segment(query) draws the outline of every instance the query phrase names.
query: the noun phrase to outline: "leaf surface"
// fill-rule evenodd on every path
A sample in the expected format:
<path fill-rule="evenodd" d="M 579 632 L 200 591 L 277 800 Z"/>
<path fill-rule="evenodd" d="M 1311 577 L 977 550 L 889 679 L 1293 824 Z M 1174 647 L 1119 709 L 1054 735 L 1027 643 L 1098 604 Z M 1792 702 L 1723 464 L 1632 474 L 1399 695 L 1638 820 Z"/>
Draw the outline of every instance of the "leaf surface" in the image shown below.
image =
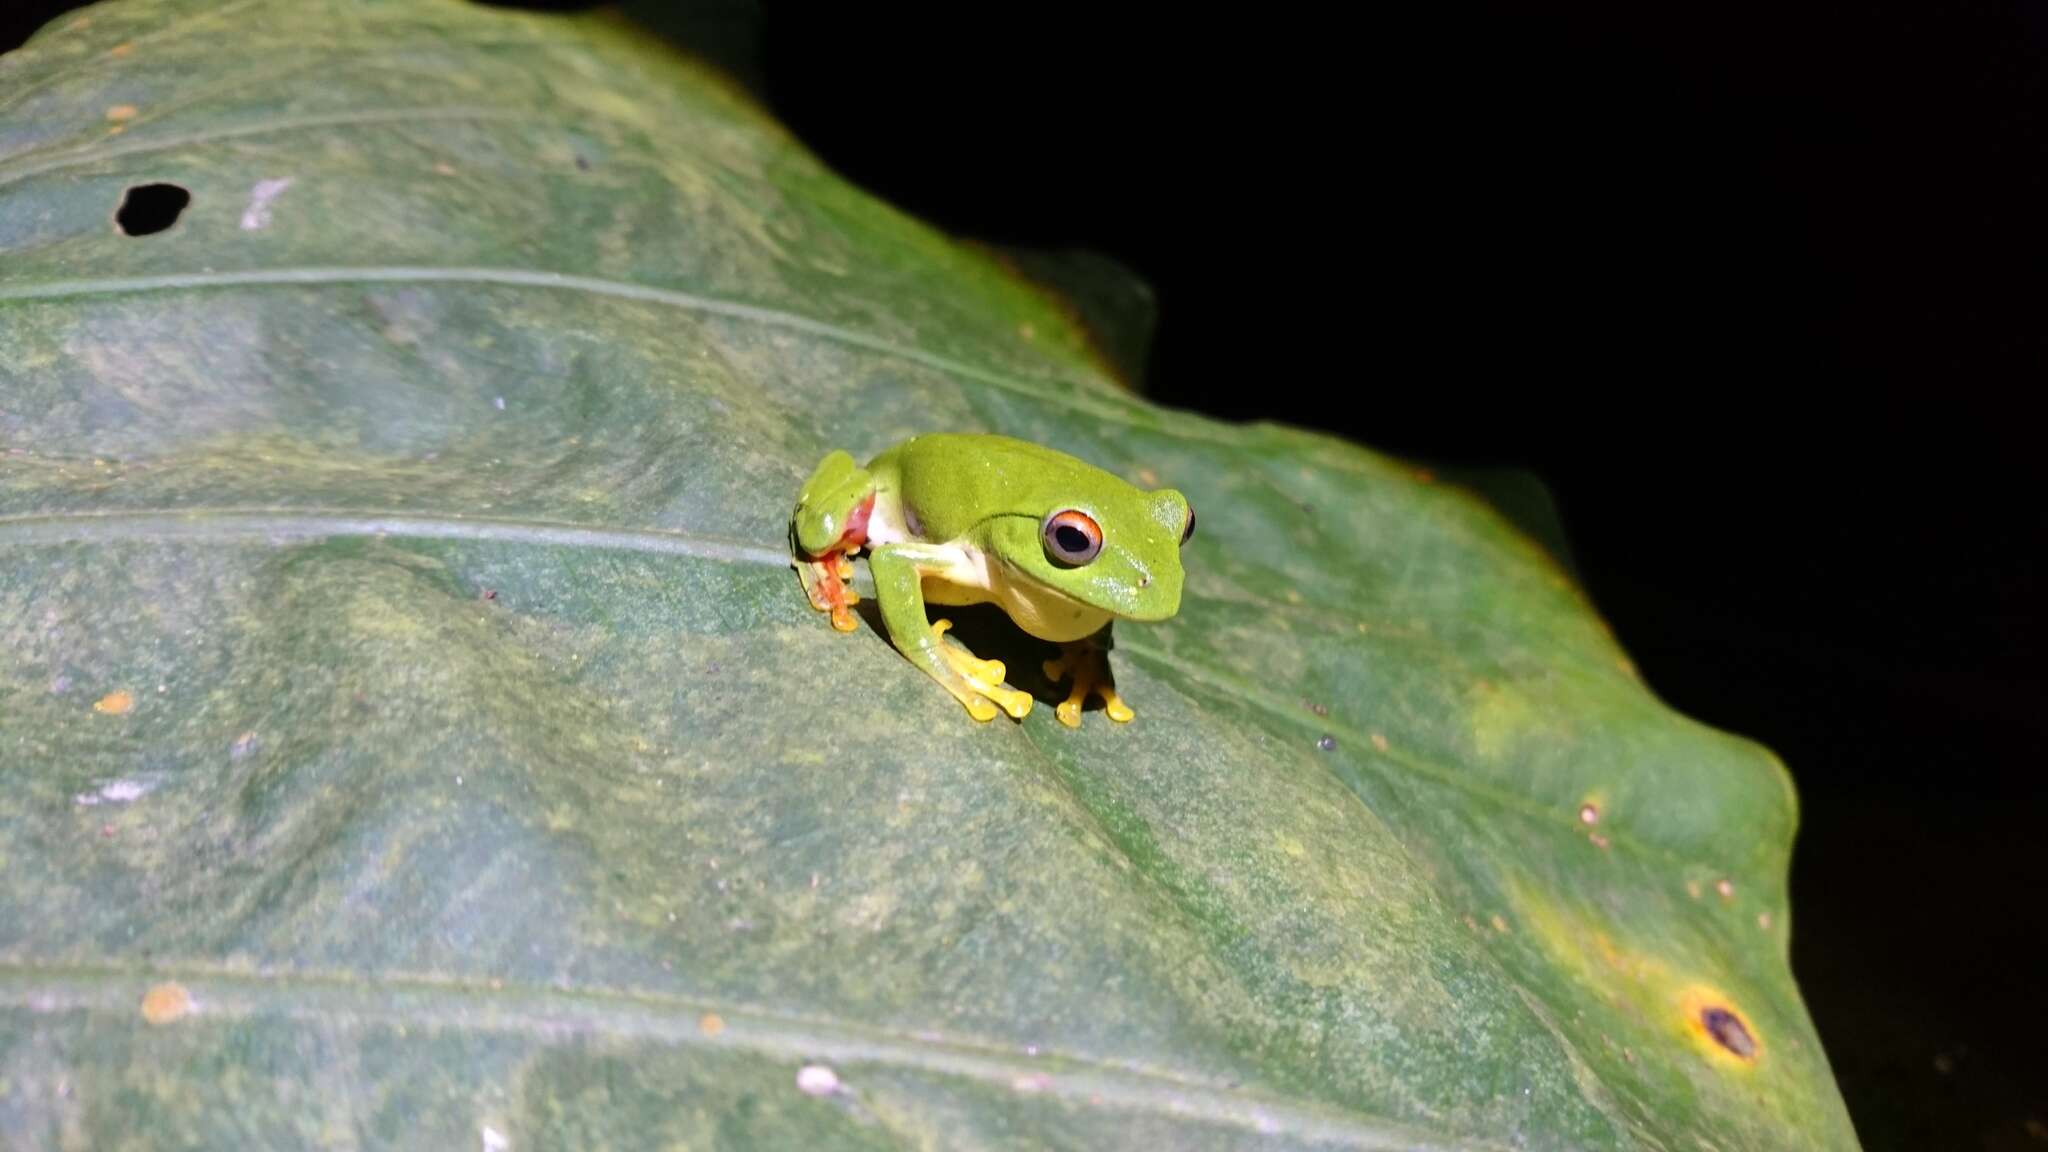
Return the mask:
<path fill-rule="evenodd" d="M 1371 451 L 1275 426 L 1229 426 L 1153 407 L 1119 384 L 1070 311 L 986 254 L 954 243 L 841 183 L 719 77 L 604 20 L 534 17 L 437 2 L 129 0 L 72 14 L 0 63 L 0 994 L 0 1134 L 26 1147 L 1807 1148 L 1855 1143 L 1786 962 L 1785 870 L 1796 810 L 1785 771 L 1761 748 L 1677 716 L 1650 695 L 1565 572 L 1486 504 Z M 1117 634 L 1116 669 L 1136 722 L 977 724 L 871 629 L 839 636 L 805 604 L 780 543 L 794 492 L 818 458 L 938 429 L 999 431 L 1057 446 L 1144 484 L 1180 487 L 1201 511 L 1180 616 Z M 123 235 L 118 206 L 152 182 L 190 194 L 169 229 Z M 1038 651 L 981 620 L 1014 669 Z"/>

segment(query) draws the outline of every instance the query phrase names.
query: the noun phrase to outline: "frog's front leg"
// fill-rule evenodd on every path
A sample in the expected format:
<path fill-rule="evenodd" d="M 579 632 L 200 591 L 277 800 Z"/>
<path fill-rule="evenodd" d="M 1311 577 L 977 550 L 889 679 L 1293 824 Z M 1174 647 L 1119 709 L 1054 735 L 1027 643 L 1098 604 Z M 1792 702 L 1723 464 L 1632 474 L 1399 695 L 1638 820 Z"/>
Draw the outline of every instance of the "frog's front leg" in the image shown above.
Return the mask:
<path fill-rule="evenodd" d="M 820 464 L 802 488 L 790 522 L 792 561 L 811 605 L 830 614 L 835 630 L 855 631 L 858 623 L 849 608 L 859 600 L 851 585 L 853 569 L 849 554 L 864 546 L 867 523 L 875 501 L 874 478 L 843 451 L 833 451 Z"/>
<path fill-rule="evenodd" d="M 1101 695 L 1105 703 L 1105 711 L 1111 720 L 1121 723 L 1130 721 L 1135 715 L 1116 692 L 1107 657 L 1108 649 L 1098 638 L 1107 638 L 1106 629 L 1096 636 L 1062 645 L 1062 656 L 1044 663 L 1043 670 L 1048 679 L 1056 682 L 1071 675 L 1072 683 L 1067 699 L 1055 707 L 1055 713 L 1060 722 L 1069 727 L 1080 727 L 1082 709 L 1091 693 Z"/>
<path fill-rule="evenodd" d="M 951 559 L 941 548 L 907 543 L 886 545 L 872 551 L 869 563 L 884 624 L 893 643 L 903 655 L 952 693 L 978 722 L 994 719 L 998 706 L 1016 720 L 1026 717 L 1034 700 L 1026 693 L 1003 685 L 1006 668 L 1000 661 L 984 660 L 941 640 L 951 621 L 928 622 L 922 587 L 924 575 L 944 571 Z"/>

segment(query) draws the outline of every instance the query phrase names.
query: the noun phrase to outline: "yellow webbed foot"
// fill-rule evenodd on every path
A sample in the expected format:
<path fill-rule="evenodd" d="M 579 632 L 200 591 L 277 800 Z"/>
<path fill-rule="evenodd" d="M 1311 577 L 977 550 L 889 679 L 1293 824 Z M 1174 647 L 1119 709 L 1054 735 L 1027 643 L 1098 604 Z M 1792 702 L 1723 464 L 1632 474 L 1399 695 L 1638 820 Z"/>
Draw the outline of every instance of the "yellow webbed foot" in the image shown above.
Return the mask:
<path fill-rule="evenodd" d="M 1082 709 L 1091 694 L 1101 696 L 1105 704 L 1105 712 L 1112 721 L 1123 723 L 1132 719 L 1134 714 L 1117 693 L 1109 671 L 1106 652 L 1090 640 L 1063 645 L 1062 656 L 1044 662 L 1043 670 L 1048 679 L 1056 682 L 1071 675 L 1072 683 L 1067 698 L 1055 708 L 1055 714 L 1061 723 L 1071 728 L 1080 727 Z"/>
<path fill-rule="evenodd" d="M 1003 685 L 1007 669 L 1001 661 L 979 659 L 963 648 L 945 644 L 942 635 L 952 627 L 951 620 L 941 619 L 932 623 L 933 636 L 939 640 L 938 651 L 947 666 L 957 675 L 943 682 L 977 720 L 992 720 L 998 706 L 1012 718 L 1022 720 L 1029 712 L 1034 701 L 1028 694 Z"/>

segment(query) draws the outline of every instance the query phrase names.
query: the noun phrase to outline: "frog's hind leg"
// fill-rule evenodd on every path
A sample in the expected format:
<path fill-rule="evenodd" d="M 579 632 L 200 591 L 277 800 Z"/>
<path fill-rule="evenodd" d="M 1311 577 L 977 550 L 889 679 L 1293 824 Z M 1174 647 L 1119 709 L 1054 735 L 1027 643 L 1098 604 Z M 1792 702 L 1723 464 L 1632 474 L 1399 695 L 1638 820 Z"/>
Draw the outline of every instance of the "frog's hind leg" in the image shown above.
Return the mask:
<path fill-rule="evenodd" d="M 942 638 L 951 625 L 949 620 L 928 623 L 922 589 L 921 550 L 916 544 L 883 545 L 871 554 L 870 563 L 883 620 L 892 642 L 906 658 L 948 690 L 977 721 L 993 720 L 999 708 L 1015 719 L 1024 719 L 1034 702 L 1027 693 L 1003 685 L 1006 668 L 1000 661 L 981 660 L 963 648 L 946 643 Z"/>
<path fill-rule="evenodd" d="M 865 545 L 867 523 L 875 501 L 873 477 L 843 451 L 833 451 L 819 465 L 802 489 L 790 520 L 791 557 L 809 602 L 820 611 L 829 612 L 835 630 L 855 631 L 858 623 L 849 608 L 859 600 L 850 583 L 853 573 L 850 554 Z"/>
<path fill-rule="evenodd" d="M 1104 699 L 1106 713 L 1112 721 L 1121 723 L 1130 721 L 1135 715 L 1116 692 L 1107 657 L 1107 646 L 1097 638 L 1108 636 L 1106 630 L 1094 637 L 1062 645 L 1062 656 L 1044 663 L 1043 670 L 1049 680 L 1056 682 L 1071 675 L 1072 681 L 1068 697 L 1054 709 L 1056 716 L 1063 725 L 1076 728 L 1080 726 L 1082 709 L 1091 694 L 1099 695 Z"/>

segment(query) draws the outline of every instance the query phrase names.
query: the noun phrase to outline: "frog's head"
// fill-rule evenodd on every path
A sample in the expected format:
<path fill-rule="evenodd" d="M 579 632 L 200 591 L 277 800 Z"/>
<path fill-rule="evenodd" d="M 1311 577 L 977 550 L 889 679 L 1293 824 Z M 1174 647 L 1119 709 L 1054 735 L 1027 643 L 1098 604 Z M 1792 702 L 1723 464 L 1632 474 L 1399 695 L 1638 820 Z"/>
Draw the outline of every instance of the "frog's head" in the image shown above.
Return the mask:
<path fill-rule="evenodd" d="M 1169 488 L 1150 492 L 1130 488 L 1100 492 L 1089 498 L 1059 504 L 1036 515 L 1007 515 L 998 529 L 1001 557 L 1022 575 L 1073 600 L 1120 617 L 1140 621 L 1161 621 L 1178 611 L 1183 579 L 1180 550 L 1194 531 L 1194 512 L 1184 495 Z"/>

